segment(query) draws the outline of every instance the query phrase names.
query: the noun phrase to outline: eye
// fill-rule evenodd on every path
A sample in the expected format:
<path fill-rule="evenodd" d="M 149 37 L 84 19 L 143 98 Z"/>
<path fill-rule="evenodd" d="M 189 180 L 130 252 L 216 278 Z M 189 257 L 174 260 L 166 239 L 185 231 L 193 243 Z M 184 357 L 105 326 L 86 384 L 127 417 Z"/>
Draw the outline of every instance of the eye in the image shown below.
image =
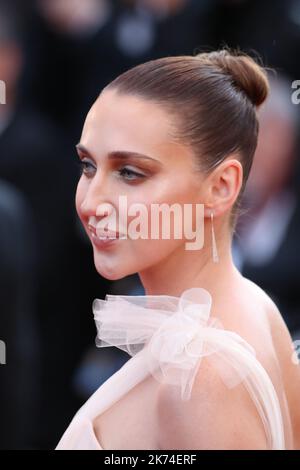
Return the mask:
<path fill-rule="evenodd" d="M 146 175 L 142 173 L 140 173 L 128 167 L 124 167 L 118 170 L 118 174 L 125 180 L 130 181 L 136 181 L 138 180 L 146 177 Z"/>
<path fill-rule="evenodd" d="M 85 160 L 81 160 L 78 162 L 80 169 L 81 167 L 81 174 L 83 174 L 87 176 L 88 177 L 92 176 L 93 174 L 96 170 L 95 166 L 89 161 Z"/>

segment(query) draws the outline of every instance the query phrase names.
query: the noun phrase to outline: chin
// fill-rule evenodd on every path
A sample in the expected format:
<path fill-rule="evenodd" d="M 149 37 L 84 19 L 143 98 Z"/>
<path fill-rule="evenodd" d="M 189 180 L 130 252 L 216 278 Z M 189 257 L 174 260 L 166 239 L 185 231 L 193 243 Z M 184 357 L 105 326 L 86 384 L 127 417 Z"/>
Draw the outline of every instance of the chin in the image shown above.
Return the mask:
<path fill-rule="evenodd" d="M 160 263 L 167 258 L 170 253 L 170 250 L 162 251 L 159 250 L 157 244 L 155 244 L 154 248 L 147 246 L 148 247 L 143 246 L 143 249 L 132 251 L 131 250 L 119 252 L 98 252 L 94 249 L 94 262 L 97 272 L 104 278 L 108 280 L 114 281 L 122 279 L 128 276 L 142 272 Z"/>
<path fill-rule="evenodd" d="M 125 274 L 121 271 L 118 269 L 115 270 L 109 269 L 102 265 L 102 266 L 97 265 L 99 264 L 95 264 L 95 267 L 100 276 L 108 280 L 112 281 L 116 281 L 122 279 L 128 275 L 126 274 Z"/>
<path fill-rule="evenodd" d="M 108 264 L 107 261 L 95 258 L 94 261 L 95 267 L 98 273 L 104 278 L 111 281 L 116 281 L 125 278 L 125 277 L 135 273 L 138 271 L 133 270 L 129 270 L 128 267 L 122 266 L 121 262 L 114 264 Z"/>

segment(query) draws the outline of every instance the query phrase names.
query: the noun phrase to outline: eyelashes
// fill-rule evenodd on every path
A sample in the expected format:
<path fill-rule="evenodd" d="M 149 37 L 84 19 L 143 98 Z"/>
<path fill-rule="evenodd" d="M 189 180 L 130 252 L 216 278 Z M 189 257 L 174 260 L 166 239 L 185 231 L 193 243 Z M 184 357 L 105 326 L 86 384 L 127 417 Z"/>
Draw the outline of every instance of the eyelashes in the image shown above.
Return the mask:
<path fill-rule="evenodd" d="M 139 180 L 146 179 L 147 175 L 134 170 L 128 166 L 124 166 L 116 170 L 116 175 L 127 182 L 135 182 Z M 81 175 L 84 175 L 89 178 L 92 177 L 97 170 L 96 168 L 91 162 L 83 160 L 79 160 L 78 164 L 81 171 Z"/>
<path fill-rule="evenodd" d="M 125 166 L 118 170 L 118 174 L 124 179 L 128 181 L 135 181 L 146 177 L 147 176 L 143 174 L 135 171 Z"/>
<path fill-rule="evenodd" d="M 89 176 L 94 172 L 92 171 L 96 171 L 96 168 L 90 162 L 82 160 L 81 160 L 77 162 L 82 174 L 87 175 L 85 176 Z"/>

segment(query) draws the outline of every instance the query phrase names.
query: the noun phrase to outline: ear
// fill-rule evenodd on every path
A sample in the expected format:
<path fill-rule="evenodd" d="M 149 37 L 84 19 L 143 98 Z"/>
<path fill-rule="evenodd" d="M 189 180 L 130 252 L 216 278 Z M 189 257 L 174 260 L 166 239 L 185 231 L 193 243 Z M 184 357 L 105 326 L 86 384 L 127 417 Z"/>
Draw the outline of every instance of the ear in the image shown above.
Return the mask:
<path fill-rule="evenodd" d="M 232 207 L 238 196 L 243 182 L 243 168 L 239 160 L 231 156 L 226 158 L 209 176 L 207 182 L 207 197 L 205 207 L 205 216 L 209 218 L 212 209 L 215 217 L 224 213 Z"/>

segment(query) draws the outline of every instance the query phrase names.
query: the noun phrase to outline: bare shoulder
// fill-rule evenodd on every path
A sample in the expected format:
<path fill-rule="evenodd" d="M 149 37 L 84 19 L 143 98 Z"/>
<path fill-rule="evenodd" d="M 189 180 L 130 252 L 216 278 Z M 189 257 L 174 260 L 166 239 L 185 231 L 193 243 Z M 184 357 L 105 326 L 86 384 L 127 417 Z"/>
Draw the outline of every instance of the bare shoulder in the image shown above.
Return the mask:
<path fill-rule="evenodd" d="M 179 388 L 168 385 L 162 385 L 160 390 L 157 409 L 159 436 L 159 444 L 161 449 L 184 449 L 188 450 L 197 449 L 201 450 L 210 449 L 266 449 L 267 445 L 264 428 L 258 413 L 248 393 L 242 384 L 230 389 L 223 382 L 218 371 L 214 367 L 213 363 L 206 359 L 203 359 L 199 368 L 190 399 L 186 401 L 181 400 Z"/>
<path fill-rule="evenodd" d="M 269 320 L 273 321 L 275 318 L 282 321 L 282 316 L 274 300 L 259 286 L 255 283 L 249 279 L 244 277 L 245 278 L 243 278 L 249 289 L 262 303 L 262 304 L 266 310 L 267 314 L 268 314 Z"/>
<path fill-rule="evenodd" d="M 286 395 L 293 432 L 295 448 L 300 449 L 300 410 L 299 406 L 300 378 L 300 368 L 299 359 L 290 333 L 282 315 L 276 303 L 266 292 L 253 282 L 245 278 L 250 290 L 253 292 L 262 303 L 264 311 L 267 317 L 273 345 L 281 376 L 282 386 Z"/>
<path fill-rule="evenodd" d="M 244 277 L 243 276 L 243 280 L 246 286 L 249 291 L 249 294 L 253 296 L 262 306 L 267 315 L 268 319 L 271 322 L 270 327 L 273 321 L 277 316 L 277 319 L 282 318 L 277 306 L 273 299 L 258 285 L 249 279 Z"/>
<path fill-rule="evenodd" d="M 181 401 L 180 389 L 166 384 L 160 387 L 157 404 L 157 415 L 160 449 L 267 449 L 266 435 L 261 418 L 251 397 L 242 383 L 233 388 L 228 388 L 224 383 L 219 372 L 208 358 L 202 361 L 195 380 L 190 401 Z M 230 313 L 223 316 L 223 326 L 239 334 L 254 347 L 258 359 L 266 369 L 277 390 L 285 390 L 292 422 L 295 448 L 299 448 L 300 438 L 300 410 L 297 405 L 300 387 L 300 369 L 292 360 L 292 341 L 288 330 L 275 302 L 259 286 L 245 278 L 243 294 L 234 300 L 234 304 L 230 305 Z M 236 311 L 236 315 L 231 314 Z"/>
<path fill-rule="evenodd" d="M 279 361 L 283 359 L 288 359 L 289 363 L 293 364 L 292 358 L 293 356 L 293 344 L 291 336 L 286 324 L 278 307 L 274 300 L 262 289 L 256 284 L 248 279 L 244 278 L 254 295 L 256 295 L 262 303 L 263 309 L 266 314 L 275 349 Z M 288 364 L 284 364 L 287 366 Z"/>

